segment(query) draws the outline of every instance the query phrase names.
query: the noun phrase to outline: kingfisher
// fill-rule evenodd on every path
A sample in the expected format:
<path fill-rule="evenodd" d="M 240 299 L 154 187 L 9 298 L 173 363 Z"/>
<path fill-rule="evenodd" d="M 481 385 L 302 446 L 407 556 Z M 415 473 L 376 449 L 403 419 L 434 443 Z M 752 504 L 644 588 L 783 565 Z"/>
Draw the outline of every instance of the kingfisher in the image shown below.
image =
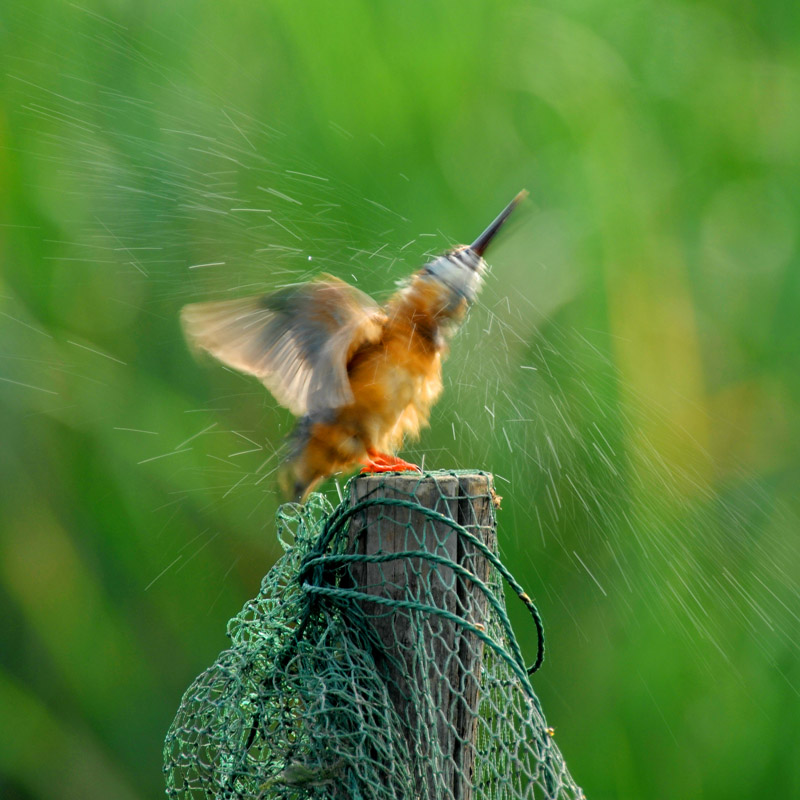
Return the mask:
<path fill-rule="evenodd" d="M 442 362 L 448 352 L 448 341 L 462 322 L 480 290 L 487 265 L 482 256 L 501 227 L 527 193 L 523 189 L 472 244 L 456 246 L 412 274 L 382 307 L 365 293 L 334 276 L 324 274 L 306 283 L 288 286 L 268 294 L 221 301 L 189 304 L 182 308 L 181 319 L 185 335 L 192 349 L 206 352 L 231 368 L 257 377 L 279 402 L 299 418 L 279 473 L 279 483 L 287 499 L 301 503 L 323 478 L 362 465 L 362 473 L 421 470 L 395 454 L 406 438 L 417 439 L 421 428 L 428 424 L 430 410 L 442 391 Z"/>

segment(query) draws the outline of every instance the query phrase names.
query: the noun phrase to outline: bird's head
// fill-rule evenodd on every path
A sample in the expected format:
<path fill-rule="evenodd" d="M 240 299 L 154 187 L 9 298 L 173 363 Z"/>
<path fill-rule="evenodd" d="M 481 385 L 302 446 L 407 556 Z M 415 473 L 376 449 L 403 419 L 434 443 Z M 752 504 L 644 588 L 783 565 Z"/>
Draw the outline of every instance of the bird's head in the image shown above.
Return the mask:
<path fill-rule="evenodd" d="M 490 243 L 518 203 L 528 195 L 527 191 L 522 190 L 514 198 L 483 233 L 470 245 L 460 245 L 450 250 L 427 264 L 421 271 L 425 275 L 443 284 L 457 296 L 470 303 L 474 301 L 480 289 L 483 275 L 487 268 L 483 255 Z"/>

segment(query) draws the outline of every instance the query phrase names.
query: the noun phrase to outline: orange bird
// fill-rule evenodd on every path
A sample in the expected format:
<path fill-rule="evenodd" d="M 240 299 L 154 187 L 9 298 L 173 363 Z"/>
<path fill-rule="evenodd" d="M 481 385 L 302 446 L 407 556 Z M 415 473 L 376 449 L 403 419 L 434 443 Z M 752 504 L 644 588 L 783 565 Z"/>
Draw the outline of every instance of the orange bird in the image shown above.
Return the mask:
<path fill-rule="evenodd" d="M 281 469 L 280 485 L 289 498 L 301 502 L 322 478 L 361 464 L 367 472 L 418 470 L 416 466 L 394 456 L 405 436 L 418 437 L 420 428 L 428 423 L 430 409 L 442 391 L 441 366 L 448 340 L 463 319 L 480 288 L 486 264 L 482 256 L 497 232 L 527 192 L 521 191 L 472 245 L 460 245 L 422 267 L 381 307 L 366 294 L 333 276 L 324 275 L 308 283 L 287 287 L 270 294 L 225 301 L 191 304 L 182 308 L 181 317 L 187 339 L 194 348 L 204 350 L 228 366 L 259 378 L 279 402 L 300 418 L 290 440 L 290 450 Z"/>

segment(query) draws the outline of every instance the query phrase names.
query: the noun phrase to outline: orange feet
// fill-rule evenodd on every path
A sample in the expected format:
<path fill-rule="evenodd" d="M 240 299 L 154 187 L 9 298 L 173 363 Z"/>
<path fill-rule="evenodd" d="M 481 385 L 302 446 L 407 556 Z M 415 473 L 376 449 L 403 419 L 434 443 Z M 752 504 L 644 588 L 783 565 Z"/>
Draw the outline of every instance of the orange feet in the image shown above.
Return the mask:
<path fill-rule="evenodd" d="M 371 449 L 367 451 L 368 459 L 363 462 L 364 466 L 360 473 L 404 472 L 402 471 L 422 471 L 420 467 L 397 457 L 392 455 L 380 453 Z"/>

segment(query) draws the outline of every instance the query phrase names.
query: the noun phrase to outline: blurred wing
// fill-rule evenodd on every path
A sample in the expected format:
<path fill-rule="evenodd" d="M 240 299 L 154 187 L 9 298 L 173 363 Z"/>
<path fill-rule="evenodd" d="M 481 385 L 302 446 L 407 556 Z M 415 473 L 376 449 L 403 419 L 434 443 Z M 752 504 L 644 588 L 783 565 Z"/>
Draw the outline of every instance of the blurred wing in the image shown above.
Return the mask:
<path fill-rule="evenodd" d="M 327 276 L 309 283 L 280 290 L 272 294 L 226 301 L 186 305 L 180 313 L 186 338 L 193 347 L 205 350 L 225 364 L 259 378 L 280 403 L 299 416 L 345 405 L 353 401 L 346 365 L 354 352 L 363 344 L 377 341 L 380 337 L 386 317 L 375 302 L 363 292 L 332 276 Z"/>

